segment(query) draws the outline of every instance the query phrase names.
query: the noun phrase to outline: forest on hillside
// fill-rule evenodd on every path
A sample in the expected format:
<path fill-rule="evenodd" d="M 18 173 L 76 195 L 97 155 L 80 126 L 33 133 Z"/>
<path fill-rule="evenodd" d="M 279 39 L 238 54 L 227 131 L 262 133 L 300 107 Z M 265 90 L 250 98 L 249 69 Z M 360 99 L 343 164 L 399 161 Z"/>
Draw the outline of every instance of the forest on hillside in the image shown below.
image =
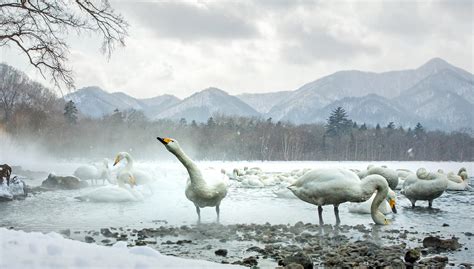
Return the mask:
<path fill-rule="evenodd" d="M 147 159 L 168 156 L 156 140 L 156 136 L 168 136 L 176 139 L 191 157 L 200 160 L 330 160 L 338 161 L 353 160 L 373 161 L 386 160 L 474 161 L 474 138 L 466 132 L 447 133 L 439 131 L 428 131 L 423 128 L 422 123 L 412 127 L 397 126 L 392 122 L 371 127 L 351 121 L 343 108 L 337 108 L 328 116 L 327 124 L 312 124 L 296 125 L 286 122 L 275 122 L 271 119 L 233 117 L 218 115 L 213 116 L 205 123 L 188 122 L 184 119 L 177 121 L 162 120 L 149 121 L 141 111 L 132 110 L 126 111 L 117 111 L 100 119 L 83 118 L 79 115 L 74 103 L 55 98 L 48 90 L 37 85 L 36 89 L 25 89 L 17 92 L 18 96 L 7 100 L 7 91 L 2 90 L 1 121 L 1 130 L 12 139 L 8 140 L 23 145 L 35 144 L 55 157 L 68 158 L 76 158 L 87 157 L 92 158 L 111 157 L 119 151 L 130 151 L 135 157 Z M 14 100 L 5 107 L 5 101 Z"/>

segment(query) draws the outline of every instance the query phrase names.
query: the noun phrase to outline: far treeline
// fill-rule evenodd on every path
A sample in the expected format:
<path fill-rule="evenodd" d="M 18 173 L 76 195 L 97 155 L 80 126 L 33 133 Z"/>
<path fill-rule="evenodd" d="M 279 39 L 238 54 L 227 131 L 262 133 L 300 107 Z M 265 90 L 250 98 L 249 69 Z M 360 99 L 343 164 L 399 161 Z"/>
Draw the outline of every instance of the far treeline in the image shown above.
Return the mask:
<path fill-rule="evenodd" d="M 343 161 L 350 160 L 373 161 L 391 160 L 474 161 L 474 138 L 466 132 L 454 132 L 426 131 L 420 122 L 411 128 L 399 126 L 392 122 L 372 127 L 351 121 L 343 108 L 339 107 L 330 114 L 326 124 L 312 124 L 296 125 L 286 122 L 276 122 L 271 119 L 232 117 L 217 115 L 208 119 L 206 123 L 187 122 L 184 118 L 178 121 L 166 120 L 149 121 L 141 111 L 132 110 L 126 111 L 116 110 L 111 114 L 99 119 L 84 118 L 79 115 L 74 103 L 52 98 L 47 91 L 26 95 L 7 107 L 1 105 L 3 117 L 1 127 L 19 143 L 39 145 L 51 155 L 63 158 L 92 158 L 111 157 L 119 151 L 128 151 L 137 158 L 146 158 L 169 157 L 156 140 L 156 136 L 175 137 L 192 157 L 198 160 L 282 160 L 286 161 L 303 160 L 324 160 Z"/>

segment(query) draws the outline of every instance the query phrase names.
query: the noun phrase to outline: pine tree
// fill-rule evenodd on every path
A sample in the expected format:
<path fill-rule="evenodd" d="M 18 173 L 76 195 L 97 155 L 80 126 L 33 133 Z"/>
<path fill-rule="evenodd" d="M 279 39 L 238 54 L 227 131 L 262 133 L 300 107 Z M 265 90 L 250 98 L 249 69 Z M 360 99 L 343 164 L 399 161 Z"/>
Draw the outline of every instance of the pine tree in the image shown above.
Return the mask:
<path fill-rule="evenodd" d="M 338 107 L 334 110 L 333 110 L 328 120 L 327 121 L 326 128 L 326 132 L 329 136 L 333 136 L 338 137 L 346 133 L 352 126 L 352 122 L 348 117 L 347 113 L 345 111 L 342 107 Z"/>
<path fill-rule="evenodd" d="M 424 133 L 425 133 L 424 128 L 421 124 L 422 123 L 418 122 L 415 127 L 414 132 L 415 137 L 419 138 L 423 137 Z"/>
<path fill-rule="evenodd" d="M 387 126 L 386 125 L 386 129 L 390 129 L 391 130 L 395 129 L 395 125 L 394 122 L 389 122 Z"/>
<path fill-rule="evenodd" d="M 69 124 L 76 124 L 77 122 L 77 115 L 78 111 L 76 107 L 74 102 L 71 99 L 70 101 L 66 103 L 64 110 L 64 116 L 66 120 Z"/>
<path fill-rule="evenodd" d="M 367 130 L 367 127 L 365 123 L 364 123 L 360 126 L 359 130 L 363 131 Z"/>

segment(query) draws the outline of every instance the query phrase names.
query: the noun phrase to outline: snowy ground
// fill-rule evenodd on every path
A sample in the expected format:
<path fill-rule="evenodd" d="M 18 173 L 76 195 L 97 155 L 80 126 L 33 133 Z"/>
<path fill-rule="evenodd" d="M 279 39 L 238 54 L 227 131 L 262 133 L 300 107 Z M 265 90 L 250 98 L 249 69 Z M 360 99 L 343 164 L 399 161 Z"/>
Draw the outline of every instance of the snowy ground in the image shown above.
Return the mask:
<path fill-rule="evenodd" d="M 35 232 L 28 233 L 21 231 L 8 230 L 4 228 L 0 228 L 0 268 L 8 268 L 12 269 L 21 268 L 132 268 L 140 269 L 153 268 L 239 268 L 239 266 L 231 265 L 223 265 L 205 261 L 195 260 L 166 256 L 151 248 L 146 246 L 138 246 L 127 248 L 126 242 L 118 242 L 112 247 L 106 247 L 93 244 L 89 244 L 64 238 L 59 234 L 53 232 L 46 234 Z"/>

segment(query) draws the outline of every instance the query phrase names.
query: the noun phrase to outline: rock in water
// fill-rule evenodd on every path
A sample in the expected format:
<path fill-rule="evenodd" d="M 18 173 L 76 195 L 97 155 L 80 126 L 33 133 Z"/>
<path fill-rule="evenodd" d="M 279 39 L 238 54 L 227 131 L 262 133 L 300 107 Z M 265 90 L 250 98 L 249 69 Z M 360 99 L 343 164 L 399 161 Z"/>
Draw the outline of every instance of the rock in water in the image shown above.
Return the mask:
<path fill-rule="evenodd" d="M 313 267 L 313 263 L 310 257 L 306 255 L 302 252 L 297 252 L 292 255 L 285 257 L 282 262 L 282 265 L 287 266 L 291 264 L 297 264 L 301 265 L 304 269 L 312 269 Z"/>
<path fill-rule="evenodd" d="M 88 186 L 87 182 L 83 181 L 82 182 L 79 178 L 72 176 L 57 176 L 53 174 L 49 174 L 48 178 L 42 182 L 42 187 L 53 189 L 62 189 L 64 190 L 77 189 Z"/>
<path fill-rule="evenodd" d="M 418 250 L 414 249 L 411 249 L 407 251 L 404 258 L 406 262 L 411 263 L 413 263 L 420 259 L 420 252 Z"/>
<path fill-rule="evenodd" d="M 226 249 L 219 249 L 215 251 L 215 255 L 220 256 L 226 257 L 228 252 Z"/>
<path fill-rule="evenodd" d="M 444 250 L 448 249 L 451 250 L 455 250 L 461 247 L 460 243 L 459 243 L 457 238 L 447 239 L 441 239 L 436 237 L 430 236 L 429 236 L 423 239 L 423 246 L 426 248 L 430 247 L 436 249 L 440 249 Z"/>

